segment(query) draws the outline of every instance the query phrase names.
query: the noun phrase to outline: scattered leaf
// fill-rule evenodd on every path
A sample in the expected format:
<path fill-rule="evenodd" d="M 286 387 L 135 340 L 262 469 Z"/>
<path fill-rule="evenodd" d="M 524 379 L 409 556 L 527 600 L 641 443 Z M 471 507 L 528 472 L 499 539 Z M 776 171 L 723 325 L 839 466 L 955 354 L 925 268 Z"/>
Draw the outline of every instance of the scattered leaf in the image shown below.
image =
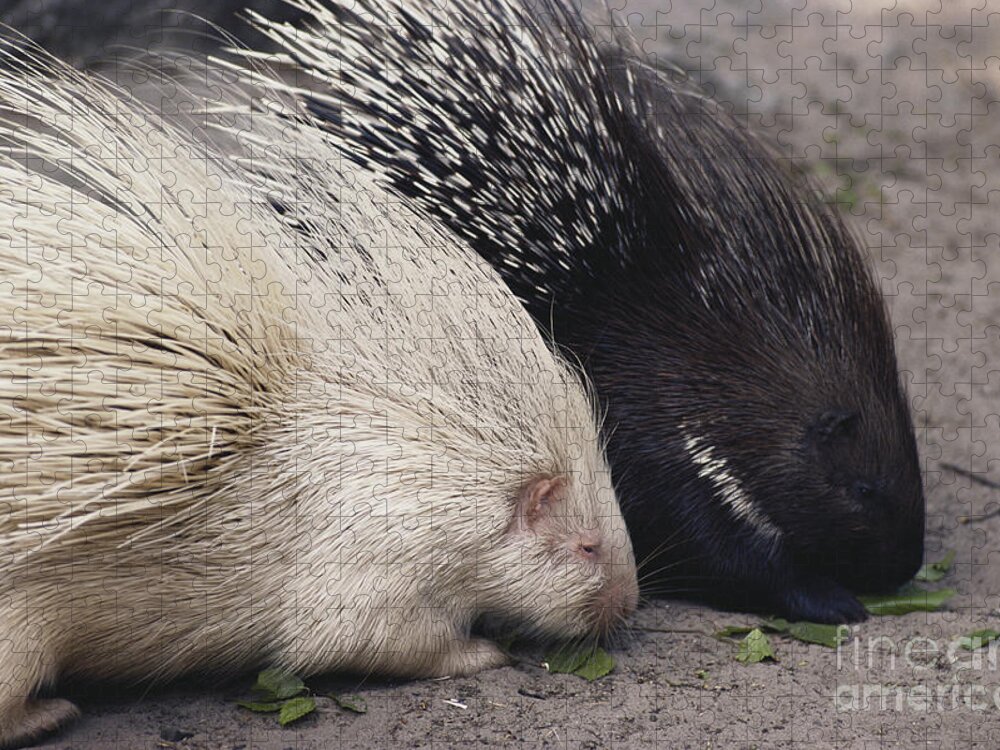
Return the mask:
<path fill-rule="evenodd" d="M 744 663 L 757 663 L 768 659 L 773 661 L 777 660 L 771 646 L 768 638 L 759 628 L 755 628 L 748 634 L 740 644 L 739 650 L 736 656 L 737 660 Z"/>
<path fill-rule="evenodd" d="M 981 629 L 973 632 L 959 639 L 960 647 L 966 650 L 971 651 L 977 650 L 1000 638 L 1000 632 L 992 629 Z"/>
<path fill-rule="evenodd" d="M 589 649 L 567 644 L 547 654 L 545 658 L 550 673 L 573 673 L 585 663 L 590 655 Z"/>
<path fill-rule="evenodd" d="M 736 636 L 740 636 L 745 635 L 753 630 L 754 626 L 727 626 L 715 634 L 715 638 L 732 638 Z"/>
<path fill-rule="evenodd" d="M 287 700 L 281 705 L 278 721 L 281 726 L 285 726 L 300 719 L 314 711 L 316 707 L 315 700 L 309 696 L 299 696 Z"/>
<path fill-rule="evenodd" d="M 272 668 L 260 672 L 255 683 L 251 689 L 259 697 L 265 702 L 271 702 L 291 698 L 300 694 L 306 690 L 304 683 L 296 676 L 283 670 Z"/>
<path fill-rule="evenodd" d="M 785 633 L 789 631 L 790 623 L 786 620 L 782 618 L 770 617 L 760 623 L 759 627 L 763 630 L 781 633 Z"/>
<path fill-rule="evenodd" d="M 809 621 L 789 622 L 782 618 L 769 618 L 760 622 L 757 627 L 760 631 L 785 635 L 804 642 L 835 648 L 846 638 L 846 631 L 840 630 L 845 626 L 808 622 Z M 720 638 L 731 638 L 735 636 L 748 634 L 755 629 L 751 626 L 729 626 L 715 634 Z"/>
<path fill-rule="evenodd" d="M 709 672 L 704 669 L 699 669 L 694 673 L 699 679 L 703 680 L 707 680 L 709 676 Z"/>
<path fill-rule="evenodd" d="M 825 624 L 803 621 L 788 624 L 787 634 L 791 637 L 803 642 L 820 645 L 830 648 L 836 648 L 846 639 L 848 630 L 846 626 L 837 624 Z"/>
<path fill-rule="evenodd" d="M 939 582 L 950 570 L 956 554 L 954 550 L 949 550 L 943 559 L 939 561 L 926 564 L 916 573 L 914 580 L 924 582 Z"/>
<path fill-rule="evenodd" d="M 602 649 L 598 647 L 588 656 L 590 657 L 572 673 L 590 681 L 594 681 L 605 676 L 613 670 L 614 666 L 614 659 Z"/>
<path fill-rule="evenodd" d="M 253 712 L 275 712 L 280 710 L 282 705 L 280 702 L 262 702 L 240 701 L 236 704 Z"/>
<path fill-rule="evenodd" d="M 859 598 L 869 613 L 879 616 L 894 615 L 902 615 L 913 612 L 926 612 L 937 611 L 945 602 L 957 593 L 951 589 L 946 589 L 927 591 L 911 585 L 904 587 L 894 594 L 883 596 L 867 596 Z"/>
<path fill-rule="evenodd" d="M 549 673 L 562 673 L 573 674 L 588 680 L 593 681 L 610 673 L 614 667 L 614 662 L 612 657 L 600 648 L 565 645 L 546 655 L 545 659 Z"/>
<path fill-rule="evenodd" d="M 362 714 L 367 713 L 367 707 L 365 699 L 360 696 L 350 695 L 339 696 L 331 694 L 329 697 L 341 708 L 355 713 Z"/>

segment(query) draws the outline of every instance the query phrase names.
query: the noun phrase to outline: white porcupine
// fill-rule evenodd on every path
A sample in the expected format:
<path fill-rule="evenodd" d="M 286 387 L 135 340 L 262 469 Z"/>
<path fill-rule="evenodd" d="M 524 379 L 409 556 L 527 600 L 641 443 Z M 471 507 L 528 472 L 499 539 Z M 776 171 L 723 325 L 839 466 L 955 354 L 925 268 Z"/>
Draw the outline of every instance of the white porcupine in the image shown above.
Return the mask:
<path fill-rule="evenodd" d="M 136 680 L 166 679 L 193 670 L 238 670 L 269 662 L 301 674 L 340 669 L 418 676 L 466 673 L 506 662 L 493 642 L 469 635 L 476 618 L 513 622 L 529 633 L 582 638 L 611 629 L 635 606 L 637 594 L 633 557 L 603 457 L 592 407 L 576 375 L 549 351 L 530 319 L 492 270 L 454 237 L 390 201 L 363 174 L 340 168 L 328 145 L 290 120 L 257 113 L 241 144 L 252 171 L 214 154 L 210 139 L 174 128 L 106 83 L 83 77 L 34 52 L 0 50 L 0 498 L 0 748 L 21 745 L 75 716 L 71 702 L 35 697 L 36 690 L 66 676 Z M 303 260 L 319 251 L 329 260 L 320 268 Z"/>
<path fill-rule="evenodd" d="M 685 591 L 735 608 L 760 609 L 794 619 L 844 623 L 867 617 L 856 593 L 891 590 L 912 577 L 922 561 L 925 512 L 921 472 L 910 409 L 899 375 L 889 317 L 857 239 L 800 175 L 793 174 L 741 124 L 688 83 L 640 59 L 624 34 L 604 44 L 569 0 L 288 0 L 301 16 L 294 24 L 248 14 L 282 53 L 245 53 L 250 58 L 267 57 L 295 72 L 287 87 L 336 146 L 422 214 L 442 222 L 491 262 L 553 340 L 580 359 L 605 410 L 609 461 L 637 556 L 648 568 L 651 592 Z"/>

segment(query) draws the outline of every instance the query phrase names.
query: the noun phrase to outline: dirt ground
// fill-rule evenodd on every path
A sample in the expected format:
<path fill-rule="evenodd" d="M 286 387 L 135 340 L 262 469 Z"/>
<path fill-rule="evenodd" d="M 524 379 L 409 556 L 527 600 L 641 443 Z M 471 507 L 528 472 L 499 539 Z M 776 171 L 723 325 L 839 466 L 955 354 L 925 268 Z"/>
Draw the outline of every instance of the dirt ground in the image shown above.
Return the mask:
<path fill-rule="evenodd" d="M 956 551 L 954 570 L 939 584 L 959 591 L 942 612 L 873 619 L 855 628 L 840 651 L 778 638 L 773 640 L 780 662 L 745 665 L 735 660 L 736 646 L 711 636 L 724 625 L 752 622 L 754 618 L 675 601 L 656 602 L 639 611 L 631 640 L 615 652 L 616 670 L 597 682 L 545 672 L 539 651 L 519 650 L 522 663 L 469 678 L 395 683 L 333 678 L 309 682 L 317 691 L 358 693 L 367 701 L 367 714 L 352 714 L 321 697 L 317 713 L 283 730 L 273 718 L 236 708 L 253 676 L 225 685 L 189 685 L 151 694 L 74 691 L 85 717 L 44 748 L 274 748 L 435 747 L 501 745 L 529 747 L 825 748 L 996 747 L 1000 744 L 1000 670 L 995 655 L 978 659 L 953 647 L 956 637 L 980 628 L 1000 628 L 1000 557 L 1000 518 L 976 518 L 1000 508 L 1000 492 L 945 467 L 946 463 L 1000 481 L 1000 149 L 1000 57 L 990 57 L 1000 38 L 1000 18 L 968 0 L 948 4 L 948 13 L 935 12 L 938 4 L 891 0 L 885 3 L 811 2 L 688 2 L 629 0 L 615 6 L 644 39 L 643 49 L 684 66 L 769 139 L 783 156 L 806 162 L 856 224 L 878 270 L 895 322 L 900 362 L 912 400 L 926 476 L 928 559 Z"/>

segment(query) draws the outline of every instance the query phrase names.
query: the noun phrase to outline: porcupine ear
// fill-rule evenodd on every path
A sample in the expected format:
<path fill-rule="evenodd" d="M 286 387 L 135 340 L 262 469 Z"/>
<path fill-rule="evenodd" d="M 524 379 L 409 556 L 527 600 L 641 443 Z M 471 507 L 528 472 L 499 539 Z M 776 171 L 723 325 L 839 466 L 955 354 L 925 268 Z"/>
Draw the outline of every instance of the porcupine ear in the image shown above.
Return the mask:
<path fill-rule="evenodd" d="M 533 479 L 523 487 L 517 500 L 514 517 L 511 526 L 511 530 L 522 531 L 535 531 L 541 523 L 552 515 L 554 509 L 563 499 L 567 481 L 564 477 L 539 476 Z"/>

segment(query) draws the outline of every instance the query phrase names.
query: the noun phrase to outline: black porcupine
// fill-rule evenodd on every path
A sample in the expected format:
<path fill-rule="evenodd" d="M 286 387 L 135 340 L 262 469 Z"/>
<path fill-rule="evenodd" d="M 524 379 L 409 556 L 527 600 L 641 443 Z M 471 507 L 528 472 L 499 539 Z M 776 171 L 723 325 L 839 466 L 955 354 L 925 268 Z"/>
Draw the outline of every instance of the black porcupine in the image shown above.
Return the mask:
<path fill-rule="evenodd" d="M 582 361 L 606 409 L 610 460 L 637 555 L 646 562 L 646 591 L 690 590 L 723 605 L 767 609 L 795 618 L 825 621 L 862 620 L 866 613 L 853 593 L 889 589 L 912 577 L 923 557 L 924 497 L 911 417 L 897 369 L 888 314 L 855 238 L 804 182 L 788 171 L 758 141 L 686 84 L 673 82 L 632 55 L 627 42 L 599 46 L 578 15 L 552 0 L 409 1 L 401 7 L 371 0 L 297 0 L 306 18 L 295 26 L 251 15 L 255 24 L 282 47 L 283 59 L 310 80 L 297 89 L 319 125 L 345 144 L 345 152 L 423 210 L 462 235 L 499 270 L 542 326 Z"/>

